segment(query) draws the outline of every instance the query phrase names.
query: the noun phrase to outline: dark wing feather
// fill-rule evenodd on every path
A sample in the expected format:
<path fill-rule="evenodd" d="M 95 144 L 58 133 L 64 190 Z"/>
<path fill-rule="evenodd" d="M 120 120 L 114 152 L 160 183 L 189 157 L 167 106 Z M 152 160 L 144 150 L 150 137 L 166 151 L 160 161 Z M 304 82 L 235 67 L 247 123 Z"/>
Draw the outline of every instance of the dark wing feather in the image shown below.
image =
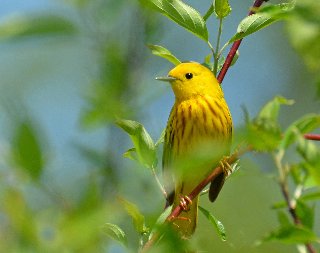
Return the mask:
<path fill-rule="evenodd" d="M 209 200 L 212 202 L 214 202 L 218 196 L 224 184 L 225 180 L 227 176 L 225 173 L 226 172 L 223 172 L 220 174 L 211 182 L 209 190 Z M 228 138 L 227 142 L 228 144 L 226 145 L 227 147 L 225 154 L 228 154 L 226 153 L 230 152 L 230 148 L 232 139 L 232 125 L 231 123 L 228 127 L 227 132 L 229 138 Z M 232 122 L 231 120 L 231 116 L 229 113 L 230 122 Z"/>
<path fill-rule="evenodd" d="M 226 176 L 224 172 L 223 172 L 220 174 L 211 182 L 209 190 L 209 200 L 212 202 L 214 202 L 218 196 L 224 184 Z"/>

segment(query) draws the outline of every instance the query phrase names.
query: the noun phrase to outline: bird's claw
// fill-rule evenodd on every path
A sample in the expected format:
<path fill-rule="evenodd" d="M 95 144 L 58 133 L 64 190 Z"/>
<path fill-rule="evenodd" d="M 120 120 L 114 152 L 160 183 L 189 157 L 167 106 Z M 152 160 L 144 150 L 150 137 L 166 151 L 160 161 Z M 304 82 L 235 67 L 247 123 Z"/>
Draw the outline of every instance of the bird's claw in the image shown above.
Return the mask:
<path fill-rule="evenodd" d="M 219 161 L 221 162 L 219 162 L 224 174 L 227 176 L 229 176 L 232 172 L 232 168 L 228 161 L 230 157 L 229 156 L 225 156 Z"/>
<path fill-rule="evenodd" d="M 190 208 L 191 203 L 192 205 L 192 200 L 186 195 L 184 196 L 180 196 L 180 206 L 184 211 L 188 211 Z"/>

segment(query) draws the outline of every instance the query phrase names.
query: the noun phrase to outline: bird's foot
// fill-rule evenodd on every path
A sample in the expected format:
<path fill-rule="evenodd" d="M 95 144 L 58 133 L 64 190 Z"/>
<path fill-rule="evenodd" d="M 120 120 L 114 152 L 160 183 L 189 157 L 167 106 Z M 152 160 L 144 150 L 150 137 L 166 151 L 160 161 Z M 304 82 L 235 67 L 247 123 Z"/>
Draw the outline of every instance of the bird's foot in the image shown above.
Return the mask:
<path fill-rule="evenodd" d="M 184 211 L 188 211 L 190 208 L 191 203 L 192 205 L 192 200 L 186 195 L 182 196 L 181 194 L 180 199 L 180 206 Z"/>
<path fill-rule="evenodd" d="M 231 166 L 228 161 L 230 157 L 228 156 L 224 156 L 220 161 L 219 163 L 222 169 L 223 173 L 227 176 L 229 176 L 233 171 L 232 167 Z"/>

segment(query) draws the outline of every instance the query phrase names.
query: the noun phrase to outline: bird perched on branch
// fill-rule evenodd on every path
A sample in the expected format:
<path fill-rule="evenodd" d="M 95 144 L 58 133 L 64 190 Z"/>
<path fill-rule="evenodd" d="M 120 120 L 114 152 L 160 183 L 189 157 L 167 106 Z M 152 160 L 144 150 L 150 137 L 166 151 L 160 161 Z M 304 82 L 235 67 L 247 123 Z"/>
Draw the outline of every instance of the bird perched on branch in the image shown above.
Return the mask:
<path fill-rule="evenodd" d="M 164 141 L 163 162 L 163 172 L 165 188 L 168 194 L 167 201 L 167 205 L 173 205 L 172 209 L 179 205 L 183 207 L 184 211 L 173 221 L 174 226 L 183 238 L 188 238 L 194 233 L 197 222 L 198 203 L 199 195 L 192 202 L 187 196 L 219 163 L 223 157 L 229 155 L 232 135 L 232 119 L 222 90 L 217 80 L 211 71 L 207 67 L 195 62 L 186 62 L 178 65 L 170 71 L 167 77 L 159 77 L 158 80 L 171 82 L 170 83 L 175 96 L 175 102 L 172 108 L 167 124 Z M 214 179 L 209 188 L 209 199 L 213 202 L 217 197 L 224 183 L 227 172 L 225 171 Z"/>

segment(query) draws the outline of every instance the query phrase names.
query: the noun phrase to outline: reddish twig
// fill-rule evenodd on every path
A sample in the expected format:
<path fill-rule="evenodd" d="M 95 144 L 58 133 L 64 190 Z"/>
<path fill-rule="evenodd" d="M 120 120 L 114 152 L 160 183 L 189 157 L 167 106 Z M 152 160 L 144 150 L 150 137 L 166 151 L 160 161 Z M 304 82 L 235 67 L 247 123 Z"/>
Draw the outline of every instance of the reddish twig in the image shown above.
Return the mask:
<path fill-rule="evenodd" d="M 316 134 L 308 133 L 309 134 L 305 134 L 304 137 L 304 138 L 309 140 L 320 141 L 320 134 Z"/>
<path fill-rule="evenodd" d="M 209 175 L 209 176 L 199 183 L 191 192 L 187 197 L 191 200 L 195 199 L 207 185 L 211 182 L 218 176 L 222 173 L 224 173 L 222 168 L 223 167 L 219 166 L 215 168 L 214 168 L 212 172 Z M 155 243 L 160 237 L 162 235 L 158 233 L 155 233 L 151 238 L 143 247 L 140 251 L 140 253 L 144 253 L 148 251 Z M 247 147 L 231 155 L 226 161 L 227 163 L 231 164 L 235 162 L 239 157 L 251 149 L 250 147 Z M 170 214 L 166 219 L 165 222 L 169 222 L 179 216 L 179 215 L 183 210 L 182 206 L 178 205 L 175 209 L 173 209 Z"/>
<path fill-rule="evenodd" d="M 228 54 L 221 70 L 217 78 L 218 82 L 221 84 L 227 72 L 231 65 L 233 59 L 242 41 L 242 39 L 239 40 L 234 42 Z M 255 13 L 254 9 L 259 7 L 267 0 L 255 0 L 254 4 L 253 5 L 248 14 L 248 16 L 249 16 Z"/>

